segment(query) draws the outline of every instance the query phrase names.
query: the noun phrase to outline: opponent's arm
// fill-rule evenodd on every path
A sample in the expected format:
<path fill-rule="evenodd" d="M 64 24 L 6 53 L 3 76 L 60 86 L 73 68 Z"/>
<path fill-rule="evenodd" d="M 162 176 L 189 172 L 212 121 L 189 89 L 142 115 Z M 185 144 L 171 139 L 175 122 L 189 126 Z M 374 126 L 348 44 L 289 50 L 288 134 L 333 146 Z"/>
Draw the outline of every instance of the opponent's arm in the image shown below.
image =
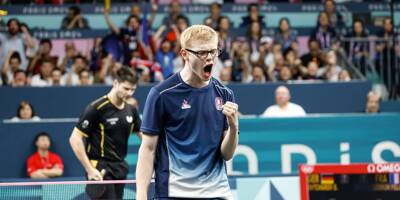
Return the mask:
<path fill-rule="evenodd" d="M 79 129 L 75 128 L 74 129 L 70 137 L 70 144 L 76 156 L 88 174 L 88 179 L 91 180 L 102 180 L 103 176 L 101 174 L 97 169 L 92 166 L 86 153 L 85 150 L 84 144 L 82 138 L 83 138 L 83 134 Z"/>
<path fill-rule="evenodd" d="M 224 132 L 224 136 L 220 149 L 221 153 L 223 157 L 226 161 L 230 160 L 233 156 L 237 146 L 238 142 L 238 105 L 235 103 L 227 101 L 223 106 L 222 111 L 223 113 L 226 117 L 228 121 L 228 128 L 229 129 Z"/>
<path fill-rule="evenodd" d="M 137 190 L 136 199 L 139 200 L 147 200 L 148 189 L 153 171 L 154 167 L 154 161 L 157 144 L 158 140 L 158 136 L 154 136 L 145 134 L 141 134 L 142 136 L 142 142 L 139 151 L 137 166 L 136 170 Z"/>

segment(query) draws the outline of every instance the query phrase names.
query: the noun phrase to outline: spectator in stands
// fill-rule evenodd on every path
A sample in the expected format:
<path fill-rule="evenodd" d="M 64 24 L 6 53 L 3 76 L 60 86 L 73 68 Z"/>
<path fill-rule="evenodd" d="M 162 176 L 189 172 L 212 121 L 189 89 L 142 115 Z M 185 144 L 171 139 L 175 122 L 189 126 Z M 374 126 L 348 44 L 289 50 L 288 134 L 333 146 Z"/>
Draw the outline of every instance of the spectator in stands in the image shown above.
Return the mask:
<path fill-rule="evenodd" d="M 324 6 L 325 8 L 324 10 L 327 14 L 329 21 L 330 26 L 334 28 L 337 34 L 344 35 L 346 31 L 346 25 L 344 19 L 344 18 L 336 9 L 336 4 L 334 0 L 325 0 Z"/>
<path fill-rule="evenodd" d="M 351 79 L 351 75 L 349 71 L 345 69 L 341 70 L 338 76 L 338 80 L 344 82 L 346 82 L 351 81 L 352 77 Z"/>
<path fill-rule="evenodd" d="M 275 91 L 275 96 L 276 104 L 268 107 L 261 115 L 261 117 L 299 117 L 306 116 L 306 112 L 304 110 L 301 106 L 294 103 L 290 102 L 290 98 L 291 98 L 289 90 L 286 86 L 279 86 Z"/>
<path fill-rule="evenodd" d="M 316 27 L 312 32 L 310 36 L 310 38 L 312 38 L 316 40 L 320 43 L 320 47 L 323 49 L 328 49 L 332 48 L 333 49 L 337 49 L 338 45 L 336 42 L 337 42 L 337 36 L 335 30 L 330 26 L 329 21 L 328 14 L 325 12 L 320 12 L 320 13 L 318 17 L 318 22 Z"/>
<path fill-rule="evenodd" d="M 288 82 L 292 80 L 293 80 L 293 75 L 291 70 L 288 66 L 284 65 L 286 66 L 282 66 L 279 71 L 278 81 L 283 82 Z"/>
<path fill-rule="evenodd" d="M 366 105 L 365 112 L 368 113 L 379 113 L 380 111 L 380 102 L 381 100 L 380 95 L 373 91 L 369 91 L 371 92 L 368 92 L 366 100 Z"/>
<path fill-rule="evenodd" d="M 176 21 L 175 23 L 170 25 L 169 27 L 164 25 L 159 28 L 156 34 L 156 37 L 161 38 L 161 37 L 166 39 L 171 42 L 172 42 L 175 50 L 175 53 L 178 54 L 180 49 L 180 45 L 179 41 L 180 35 L 189 25 L 189 20 L 186 16 L 182 15 L 178 15 L 180 16 L 177 16 Z"/>
<path fill-rule="evenodd" d="M 147 16 L 147 12 L 145 9 L 146 14 L 146 18 L 148 27 L 151 28 L 152 26 L 152 24 L 155 18 L 155 16 L 158 10 L 158 5 L 152 1 L 151 2 L 151 11 L 150 16 Z M 131 7 L 131 13 L 129 13 L 133 16 L 136 16 L 141 19 L 142 24 L 144 19 L 145 20 L 142 16 L 142 11 L 140 5 L 138 3 L 134 3 Z"/>
<path fill-rule="evenodd" d="M 168 28 L 167 30 L 169 33 L 170 29 L 169 31 L 168 29 L 172 27 L 172 25 L 177 24 L 178 18 L 178 16 L 184 17 L 184 18 L 188 19 L 181 11 L 181 5 L 179 1 L 180 0 L 173 0 L 170 5 L 169 8 L 169 13 L 163 18 L 162 23 L 164 25 Z M 188 23 L 189 24 L 190 24 L 189 20 Z"/>
<path fill-rule="evenodd" d="M 232 81 L 237 82 L 247 83 L 251 82 L 252 79 L 251 74 L 251 67 L 252 69 L 249 59 L 250 55 L 250 51 L 248 43 L 244 40 L 240 39 L 241 40 L 235 41 L 232 45 L 232 76 Z"/>
<path fill-rule="evenodd" d="M 329 50 L 326 56 L 326 64 L 324 67 L 320 68 L 318 72 L 318 76 L 323 77 L 323 79 L 330 81 L 338 81 L 340 71 L 342 71 L 342 67 L 337 64 L 337 59 L 336 52 L 333 50 Z"/>
<path fill-rule="evenodd" d="M 17 52 L 13 52 L 12 50 L 8 52 L 2 67 L 1 72 L 1 76 L 4 82 L 4 85 L 9 85 L 12 83 L 15 72 L 16 72 L 21 69 L 21 58 L 20 56 Z"/>
<path fill-rule="evenodd" d="M 279 80 L 283 80 L 280 74 L 283 67 L 287 67 L 285 64 L 284 56 L 280 52 L 276 52 L 275 54 L 274 52 L 274 63 L 269 66 L 267 71 L 268 77 L 269 80 L 275 82 Z M 285 75 L 285 78 L 292 78 L 290 77 L 286 77 Z M 286 73 L 284 72 L 283 72 L 284 74 Z"/>
<path fill-rule="evenodd" d="M 30 86 L 31 84 L 31 80 L 27 75 L 27 73 L 23 70 L 20 69 L 15 72 L 14 73 L 13 79 L 10 86 L 15 87 Z"/>
<path fill-rule="evenodd" d="M 82 86 L 88 86 L 93 84 L 93 79 L 91 73 L 88 69 L 82 69 L 79 73 L 79 85 Z"/>
<path fill-rule="evenodd" d="M 322 78 L 318 76 L 318 73 L 319 67 L 317 63 L 312 61 L 313 62 L 309 62 L 308 64 L 306 73 L 303 76 L 303 80 L 319 80 Z"/>
<path fill-rule="evenodd" d="M 60 156 L 54 153 L 49 150 L 51 146 L 51 138 L 49 134 L 45 132 L 40 132 L 35 138 L 35 144 L 37 151 L 27 159 L 27 172 L 29 177 L 34 179 L 39 178 L 41 179 L 46 178 L 51 178 L 58 177 L 62 176 L 64 169 L 63 161 Z"/>
<path fill-rule="evenodd" d="M 11 50 L 18 53 L 21 58 L 21 69 L 26 71 L 28 64 L 26 51 L 32 51 L 36 46 L 35 40 L 32 37 L 28 30 L 27 26 L 21 25 L 19 21 L 15 18 L 10 18 L 7 23 L 7 32 L 3 33 L 0 33 L 0 37 L 1 53 L 0 55 L 5 55 Z M 4 63 L 4 57 L 0 57 L 0 63 Z"/>
<path fill-rule="evenodd" d="M 33 106 L 27 101 L 21 101 L 17 109 L 16 116 L 11 119 L 11 121 L 39 121 L 40 119 L 35 113 Z"/>
<path fill-rule="evenodd" d="M 221 70 L 220 75 L 220 77 L 219 78 L 222 83 L 225 84 L 225 85 L 230 83 L 232 79 L 232 71 L 231 67 L 225 67 Z"/>
<path fill-rule="evenodd" d="M 74 63 L 74 58 L 78 55 L 78 51 L 76 49 L 75 43 L 72 41 L 67 41 L 64 45 L 64 51 L 65 49 L 64 56 L 59 58 L 58 65 L 62 72 L 67 72 L 67 73 L 72 69 L 73 61 Z"/>
<path fill-rule="evenodd" d="M 259 52 L 260 40 L 262 37 L 263 36 L 260 23 L 256 21 L 254 22 L 252 22 L 248 28 L 246 36 L 248 44 L 250 48 L 250 60 L 252 63 L 257 61 L 258 60 Z"/>
<path fill-rule="evenodd" d="M 396 56 L 397 58 L 396 49 L 396 44 L 393 43 L 393 38 L 398 38 L 398 35 L 395 33 L 392 18 L 386 16 L 383 21 L 383 26 L 381 30 L 377 34 L 379 40 L 377 43 L 375 48 L 377 52 L 376 59 L 375 63 L 377 67 L 376 68 L 381 77 L 382 77 L 385 84 L 389 91 L 390 96 L 395 96 L 396 90 L 395 85 L 396 87 L 396 80 L 399 76 L 398 69 L 396 69 L 397 64 L 396 63 Z M 400 88 L 398 88 L 397 94 L 400 94 Z M 397 81 L 397 87 L 399 87 L 400 83 Z"/>
<path fill-rule="evenodd" d="M 317 67 L 322 67 L 324 64 L 322 51 L 320 47 L 320 43 L 314 38 L 310 38 L 308 41 L 308 47 L 309 51 L 308 53 L 301 56 L 302 65 L 304 66 L 308 66 L 310 62 L 314 62 L 319 66 Z"/>
<path fill-rule="evenodd" d="M 301 61 L 296 52 L 293 48 L 290 47 L 284 51 L 284 55 L 285 61 L 286 66 L 290 69 L 292 77 L 290 78 L 294 80 L 298 80 L 302 79 L 303 74 L 305 74 L 307 70 L 302 64 Z"/>
<path fill-rule="evenodd" d="M 56 68 L 53 69 L 51 73 L 51 86 L 64 86 L 65 84 L 65 78 L 63 76 L 61 69 L 56 67 Z"/>
<path fill-rule="evenodd" d="M 78 6 L 74 5 L 68 8 L 68 11 L 67 16 L 64 17 L 62 21 L 61 28 L 62 29 L 66 29 L 70 30 L 77 29 L 88 29 L 90 28 L 88 22 L 89 21 L 85 18 L 84 18 L 80 8 Z"/>
<path fill-rule="evenodd" d="M 80 71 L 85 70 L 83 69 L 89 70 L 88 63 L 87 59 L 84 56 L 80 55 L 79 55 L 74 58 L 74 63 L 72 66 L 72 70 L 66 74 L 64 75 L 66 80 L 66 85 L 73 86 L 75 86 L 80 85 L 80 81 L 79 76 Z M 91 80 L 93 80 L 93 77 L 90 77 Z"/>
<path fill-rule="evenodd" d="M 128 66 L 133 56 L 134 52 L 139 52 L 141 59 L 147 59 L 152 60 L 153 56 L 151 46 L 152 42 L 147 33 L 143 33 L 141 38 L 139 34 L 141 26 L 141 22 L 139 17 L 133 15 L 129 16 L 125 23 L 125 27 L 119 28 L 114 25 L 111 20 L 109 14 L 109 10 L 104 10 L 104 16 L 107 24 L 112 31 L 117 36 L 120 41 L 122 45 L 123 57 L 123 64 Z M 145 43 L 143 39 L 146 36 L 150 44 L 151 45 Z"/>
<path fill-rule="evenodd" d="M 221 15 L 222 5 L 219 3 L 217 2 L 215 2 L 210 5 L 210 15 L 205 18 L 204 20 L 204 24 L 211 27 L 216 30 L 217 30 L 218 26 L 219 26 L 219 22 L 223 16 Z"/>
<path fill-rule="evenodd" d="M 167 40 L 165 40 L 161 42 L 161 47 L 157 52 L 155 57 L 157 62 L 159 63 L 161 67 L 162 73 L 164 80 L 166 79 L 170 76 L 174 74 L 174 69 L 173 60 L 175 59 L 176 55 L 173 49 L 171 42 Z"/>
<path fill-rule="evenodd" d="M 261 25 L 261 29 L 265 28 L 266 24 L 264 20 L 264 16 L 260 15 L 259 16 L 259 12 L 258 5 L 255 3 L 251 3 L 250 5 L 249 3 L 247 7 L 248 15 L 244 17 L 242 17 L 242 22 L 240 25 L 241 28 L 246 28 L 250 26 L 252 22 L 257 22 Z"/>
<path fill-rule="evenodd" d="M 288 18 L 284 17 L 285 18 L 281 18 L 279 22 L 279 28 L 274 38 L 274 42 L 282 44 L 283 50 L 284 51 L 289 48 L 297 49 L 297 33 L 296 31 L 291 29 L 290 24 L 290 22 Z"/>
<path fill-rule="evenodd" d="M 347 54 L 348 59 L 351 60 L 354 65 L 364 74 L 366 74 L 368 68 L 367 67 L 367 60 L 369 56 L 369 45 L 368 36 L 364 28 L 364 23 L 359 19 L 355 19 L 353 22 L 352 31 L 348 34 L 346 36 L 348 40 L 345 41 L 344 46 L 345 49 Z"/>
<path fill-rule="evenodd" d="M 28 69 L 28 73 L 36 74 L 40 73 L 41 67 L 44 60 L 52 62 L 54 66 L 56 66 L 58 58 L 57 56 L 52 56 L 50 55 L 52 48 L 52 43 L 50 39 L 42 39 L 40 42 L 39 48 L 35 55 L 30 62 Z"/>
<path fill-rule="evenodd" d="M 252 81 L 250 82 L 255 83 L 264 83 L 266 82 L 265 71 L 264 73 L 264 68 L 261 67 L 256 65 L 252 69 Z"/>
<path fill-rule="evenodd" d="M 96 76 L 96 82 L 98 83 L 102 83 L 108 85 L 112 85 L 113 77 L 115 77 L 117 71 L 122 67 L 122 63 L 117 62 L 113 62 L 113 59 L 112 54 L 110 54 L 108 55 L 102 59 L 101 63 L 101 67 Z"/>
<path fill-rule="evenodd" d="M 260 39 L 260 44 L 258 52 L 259 52 L 258 58 L 256 63 L 254 64 L 257 65 L 258 65 L 264 69 L 264 71 L 267 71 L 270 65 L 274 63 L 274 58 L 272 50 L 273 41 L 271 37 L 267 36 L 265 36 Z"/>
<path fill-rule="evenodd" d="M 216 30 L 218 32 L 219 40 L 219 49 L 220 47 L 222 51 L 220 56 L 219 57 L 222 61 L 226 61 L 226 60 L 230 59 L 230 51 L 232 44 L 233 39 L 231 31 L 231 22 L 228 17 L 224 16 L 223 16 L 219 18 L 218 23 Z"/>
<path fill-rule="evenodd" d="M 40 68 L 40 73 L 33 76 L 32 77 L 31 85 L 37 87 L 42 87 L 51 86 L 51 79 L 52 74 L 51 74 L 55 66 L 54 65 L 52 61 L 48 60 L 43 60 L 41 65 Z"/>

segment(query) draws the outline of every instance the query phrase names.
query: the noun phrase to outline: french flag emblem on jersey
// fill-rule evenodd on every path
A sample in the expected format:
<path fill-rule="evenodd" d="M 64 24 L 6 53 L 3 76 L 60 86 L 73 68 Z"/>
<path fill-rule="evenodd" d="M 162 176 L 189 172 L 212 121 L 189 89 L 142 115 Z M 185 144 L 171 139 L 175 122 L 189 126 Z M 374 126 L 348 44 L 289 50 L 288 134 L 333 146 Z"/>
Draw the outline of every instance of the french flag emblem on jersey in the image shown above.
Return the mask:
<path fill-rule="evenodd" d="M 215 105 L 217 110 L 222 110 L 223 102 L 221 97 L 216 97 L 215 100 Z"/>

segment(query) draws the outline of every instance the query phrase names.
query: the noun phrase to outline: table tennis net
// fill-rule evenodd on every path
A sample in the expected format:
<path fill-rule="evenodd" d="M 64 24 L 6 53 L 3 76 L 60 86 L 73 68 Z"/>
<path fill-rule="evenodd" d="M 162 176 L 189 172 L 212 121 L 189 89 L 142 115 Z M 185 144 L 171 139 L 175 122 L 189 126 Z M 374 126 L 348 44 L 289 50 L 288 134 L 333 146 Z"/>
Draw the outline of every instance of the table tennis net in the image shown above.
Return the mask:
<path fill-rule="evenodd" d="M 136 184 L 135 180 L 124 180 L 112 181 L 106 180 L 108 181 L 64 181 L 42 182 L 4 182 L 0 183 L 0 200 L 68 200 L 87 200 L 91 199 L 85 190 L 87 185 L 108 186 L 125 184 L 123 200 L 135 199 L 136 189 Z"/>

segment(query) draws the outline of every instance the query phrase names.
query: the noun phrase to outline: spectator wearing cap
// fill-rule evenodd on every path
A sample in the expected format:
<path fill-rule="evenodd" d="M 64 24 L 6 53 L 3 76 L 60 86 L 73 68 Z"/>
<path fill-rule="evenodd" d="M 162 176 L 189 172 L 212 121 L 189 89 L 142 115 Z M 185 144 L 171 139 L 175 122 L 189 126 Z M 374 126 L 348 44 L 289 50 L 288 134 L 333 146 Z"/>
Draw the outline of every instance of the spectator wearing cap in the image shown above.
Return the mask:
<path fill-rule="evenodd" d="M 260 40 L 260 44 L 258 52 L 259 52 L 259 54 L 257 58 L 257 62 L 252 64 L 257 65 L 258 65 L 263 68 L 266 71 L 270 65 L 274 63 L 274 58 L 272 50 L 273 40 L 271 37 L 267 36 L 263 36 Z"/>
<path fill-rule="evenodd" d="M 285 86 L 279 86 L 275 91 L 275 96 L 276 104 L 268 107 L 261 115 L 261 117 L 301 117 L 306 116 L 306 112 L 304 110 L 300 105 L 290 102 L 290 98 L 291 98 L 289 89 Z"/>

